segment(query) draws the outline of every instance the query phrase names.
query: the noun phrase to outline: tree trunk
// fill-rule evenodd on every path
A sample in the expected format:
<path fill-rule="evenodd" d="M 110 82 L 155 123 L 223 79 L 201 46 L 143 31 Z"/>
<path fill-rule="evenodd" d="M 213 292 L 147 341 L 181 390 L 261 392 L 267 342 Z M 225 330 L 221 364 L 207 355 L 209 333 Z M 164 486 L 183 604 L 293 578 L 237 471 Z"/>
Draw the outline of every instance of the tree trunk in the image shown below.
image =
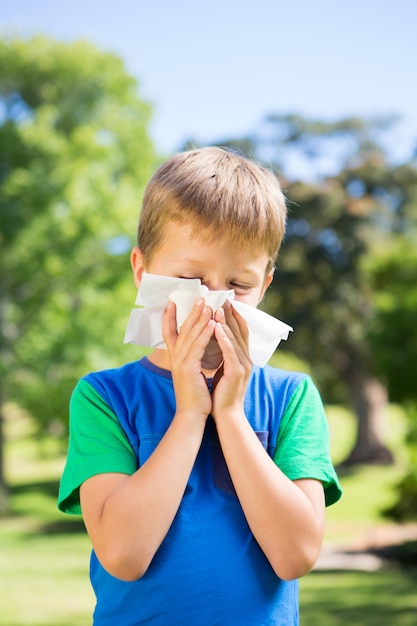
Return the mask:
<path fill-rule="evenodd" d="M 364 376 L 357 376 L 348 382 L 352 404 L 358 419 L 357 437 L 352 451 L 342 465 L 369 464 L 391 464 L 394 460 L 392 453 L 382 442 L 380 436 L 384 413 L 387 403 L 387 391 L 380 381 Z"/>

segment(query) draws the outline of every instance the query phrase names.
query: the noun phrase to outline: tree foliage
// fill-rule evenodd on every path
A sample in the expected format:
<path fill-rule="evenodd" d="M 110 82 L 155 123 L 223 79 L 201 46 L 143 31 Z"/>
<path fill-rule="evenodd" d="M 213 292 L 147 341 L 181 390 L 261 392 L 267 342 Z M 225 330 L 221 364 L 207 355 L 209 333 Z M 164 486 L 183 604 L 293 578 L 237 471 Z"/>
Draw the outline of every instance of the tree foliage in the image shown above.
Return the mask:
<path fill-rule="evenodd" d="M 395 239 L 369 261 L 375 292 L 375 316 L 369 330 L 369 339 L 371 346 L 374 366 L 379 375 L 386 381 L 391 400 L 404 404 L 409 418 L 409 431 L 407 437 L 409 460 L 409 470 L 397 487 L 397 502 L 385 512 L 388 516 L 400 521 L 417 520 L 417 387 L 416 383 L 417 339 L 416 327 L 417 313 L 417 249 L 415 243 L 415 232 L 407 231 L 402 237 Z"/>
<path fill-rule="evenodd" d="M 389 462 L 393 457 L 379 439 L 378 425 L 386 398 L 384 382 L 375 366 L 369 334 L 375 315 L 375 286 L 367 260 L 394 238 L 401 238 L 417 229 L 417 166 L 413 161 L 404 164 L 392 163 L 384 147 L 387 136 L 393 129 L 394 118 L 371 120 L 351 118 L 333 122 L 306 119 L 293 115 L 284 116 L 270 115 L 258 132 L 236 140 L 221 142 L 279 170 L 289 202 L 289 211 L 287 235 L 279 257 L 274 281 L 266 299 L 266 306 L 270 312 L 294 326 L 295 331 L 288 342 L 280 350 L 290 350 L 310 364 L 326 400 L 350 402 L 358 417 L 358 437 L 348 462 Z M 400 344 L 392 347 L 398 351 Z"/>
<path fill-rule="evenodd" d="M 147 131 L 151 110 L 139 97 L 137 83 L 126 71 L 120 58 L 82 41 L 66 44 L 39 37 L 26 40 L 12 38 L 0 40 L 0 259 L 0 405 L 13 401 L 28 409 L 40 423 L 46 425 L 57 419 L 66 420 L 68 396 L 77 378 L 91 366 L 101 366 L 111 355 L 116 359 L 123 339 L 123 324 L 134 299 L 134 290 L 126 288 L 130 281 L 128 253 L 133 242 L 143 188 L 155 164 L 154 150 Z"/>
<path fill-rule="evenodd" d="M 394 239 L 369 260 L 369 271 L 373 281 L 375 316 L 368 330 L 369 340 L 372 348 L 373 364 L 378 374 L 386 380 L 390 397 L 393 401 L 403 403 L 417 403 L 416 369 L 417 357 L 417 335 L 416 331 L 417 313 L 417 261 L 416 232 L 408 231 L 400 238 Z"/>

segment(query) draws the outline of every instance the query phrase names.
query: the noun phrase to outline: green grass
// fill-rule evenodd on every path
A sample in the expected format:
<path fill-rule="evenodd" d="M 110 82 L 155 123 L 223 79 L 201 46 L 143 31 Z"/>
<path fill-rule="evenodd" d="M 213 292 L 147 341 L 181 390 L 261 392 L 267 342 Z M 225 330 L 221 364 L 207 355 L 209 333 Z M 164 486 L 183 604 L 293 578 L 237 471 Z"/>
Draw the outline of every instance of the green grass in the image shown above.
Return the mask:
<path fill-rule="evenodd" d="M 35 438 L 32 422 L 15 410 L 9 410 L 7 426 L 8 443 L 6 463 L 12 491 L 12 511 L 8 517 L 0 518 L 1 570 L 2 574 L 0 612 L 0 625 L 5 626 L 86 626 L 90 623 L 95 600 L 88 581 L 89 541 L 80 518 L 61 515 L 56 508 L 56 496 L 59 478 L 64 462 L 64 450 L 61 443 L 51 438 L 39 443 Z M 390 568 L 372 574 L 360 572 L 314 572 L 301 580 L 301 626 L 409 626 L 417 624 L 417 569 Z M 326 542 L 348 543 L 361 540 L 374 530 L 390 523 L 380 515 L 380 510 L 391 503 L 395 495 L 395 484 L 403 470 L 405 456 L 403 442 L 405 427 L 404 416 L 398 408 L 391 407 L 385 423 L 385 435 L 399 462 L 393 467 L 362 467 L 341 476 L 344 493 L 342 501 L 328 510 Z M 348 454 L 354 436 L 354 420 L 348 412 L 337 407 L 328 407 L 332 453 L 336 464 Z"/>
<path fill-rule="evenodd" d="M 417 626 L 417 568 L 402 568 L 393 565 L 376 572 L 339 571 L 329 572 L 314 571 L 300 581 L 300 604 L 301 626 Z M 391 466 L 362 466 L 338 472 L 344 492 L 342 500 L 327 510 L 327 528 L 324 543 L 351 546 L 371 544 L 378 534 L 393 524 L 381 515 L 381 511 L 391 504 L 396 497 L 396 486 L 406 467 L 406 451 L 404 445 L 406 422 L 404 414 L 399 407 L 391 406 L 385 417 L 383 428 L 384 441 L 394 453 L 397 462 Z M 336 465 L 346 458 L 353 444 L 355 435 L 355 422 L 353 416 L 345 409 L 338 407 L 327 407 L 330 428 L 332 457 Z"/>
<path fill-rule="evenodd" d="M 34 436 L 33 424 L 21 413 L 11 409 L 6 427 L 7 436 L 6 465 L 11 491 L 11 515 L 0 519 L 1 567 L 2 574 L 0 612 L 0 625 L 5 626 L 85 626 L 90 623 L 94 604 L 94 597 L 88 581 L 90 543 L 80 518 L 66 516 L 57 511 L 56 500 L 59 478 L 64 462 L 64 451 L 61 443 L 51 438 L 39 443 Z"/>
<path fill-rule="evenodd" d="M 363 572 L 334 572 L 328 573 L 312 572 L 300 582 L 300 606 L 301 626 L 417 626 L 417 568 L 403 570 L 399 569 L 385 570 L 371 573 Z"/>
<path fill-rule="evenodd" d="M 4 626 L 23 626 L 27 625 L 46 626 L 84 626 L 90 623 L 94 599 L 88 583 L 88 564 L 89 544 L 84 534 L 61 534 L 52 535 L 47 532 L 35 532 L 21 532 L 13 537 L 9 535 L 2 550 L 2 598 L 0 612 L 0 623 Z"/>
<path fill-rule="evenodd" d="M 341 543 L 364 539 L 371 533 L 376 524 L 380 526 L 392 526 L 391 522 L 380 513 L 396 500 L 396 487 L 406 468 L 407 456 L 404 441 L 407 425 L 404 413 L 399 406 L 390 406 L 386 413 L 382 428 L 383 440 L 394 454 L 396 461 L 394 465 L 380 466 L 359 466 L 349 469 L 337 470 L 344 493 L 342 499 L 334 506 L 328 508 L 326 517 L 327 523 L 325 541 Z M 329 421 L 332 457 L 336 466 L 346 458 L 353 445 L 355 436 L 355 421 L 351 413 L 344 408 L 329 406 L 327 412 Z"/>

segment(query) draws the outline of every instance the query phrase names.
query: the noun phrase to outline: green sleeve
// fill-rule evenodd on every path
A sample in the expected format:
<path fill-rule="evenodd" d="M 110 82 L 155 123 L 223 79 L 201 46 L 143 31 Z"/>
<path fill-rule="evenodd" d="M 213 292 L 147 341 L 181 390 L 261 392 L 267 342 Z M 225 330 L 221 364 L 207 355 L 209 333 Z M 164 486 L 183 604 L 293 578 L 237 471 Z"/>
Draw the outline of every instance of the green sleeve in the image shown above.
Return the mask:
<path fill-rule="evenodd" d="M 342 491 L 330 457 L 329 442 L 329 430 L 323 404 L 318 391 L 311 379 L 307 376 L 298 386 L 288 404 L 281 421 L 274 458 L 275 462 L 285 475 L 292 480 L 311 478 L 322 482 L 325 491 L 326 507 L 341 499 Z"/>
<path fill-rule="evenodd" d="M 97 474 L 111 472 L 133 474 L 137 468 L 136 456 L 117 417 L 93 387 L 86 380 L 81 380 L 75 388 L 70 401 L 70 433 L 67 460 L 61 480 L 58 499 L 58 507 L 61 511 L 72 514 L 81 514 L 79 494 L 79 488 L 84 481 Z"/>

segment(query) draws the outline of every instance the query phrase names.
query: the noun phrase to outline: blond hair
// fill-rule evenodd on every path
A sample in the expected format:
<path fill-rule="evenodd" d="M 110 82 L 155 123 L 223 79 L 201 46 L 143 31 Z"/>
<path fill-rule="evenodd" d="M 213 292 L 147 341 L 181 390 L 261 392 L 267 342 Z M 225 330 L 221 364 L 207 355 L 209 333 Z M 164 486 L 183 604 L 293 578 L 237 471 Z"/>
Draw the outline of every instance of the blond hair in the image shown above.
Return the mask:
<path fill-rule="evenodd" d="M 274 174 L 263 167 L 237 154 L 218 147 L 209 147 L 184 152 L 173 156 L 160 167 L 150 181 L 145 191 L 138 231 L 138 245 L 146 261 L 150 261 L 153 254 L 162 241 L 165 224 L 172 221 L 191 226 L 196 236 L 208 241 L 220 236 L 245 247 L 256 247 L 266 251 L 272 268 L 285 232 L 286 216 L 285 199 L 278 181 Z"/>

